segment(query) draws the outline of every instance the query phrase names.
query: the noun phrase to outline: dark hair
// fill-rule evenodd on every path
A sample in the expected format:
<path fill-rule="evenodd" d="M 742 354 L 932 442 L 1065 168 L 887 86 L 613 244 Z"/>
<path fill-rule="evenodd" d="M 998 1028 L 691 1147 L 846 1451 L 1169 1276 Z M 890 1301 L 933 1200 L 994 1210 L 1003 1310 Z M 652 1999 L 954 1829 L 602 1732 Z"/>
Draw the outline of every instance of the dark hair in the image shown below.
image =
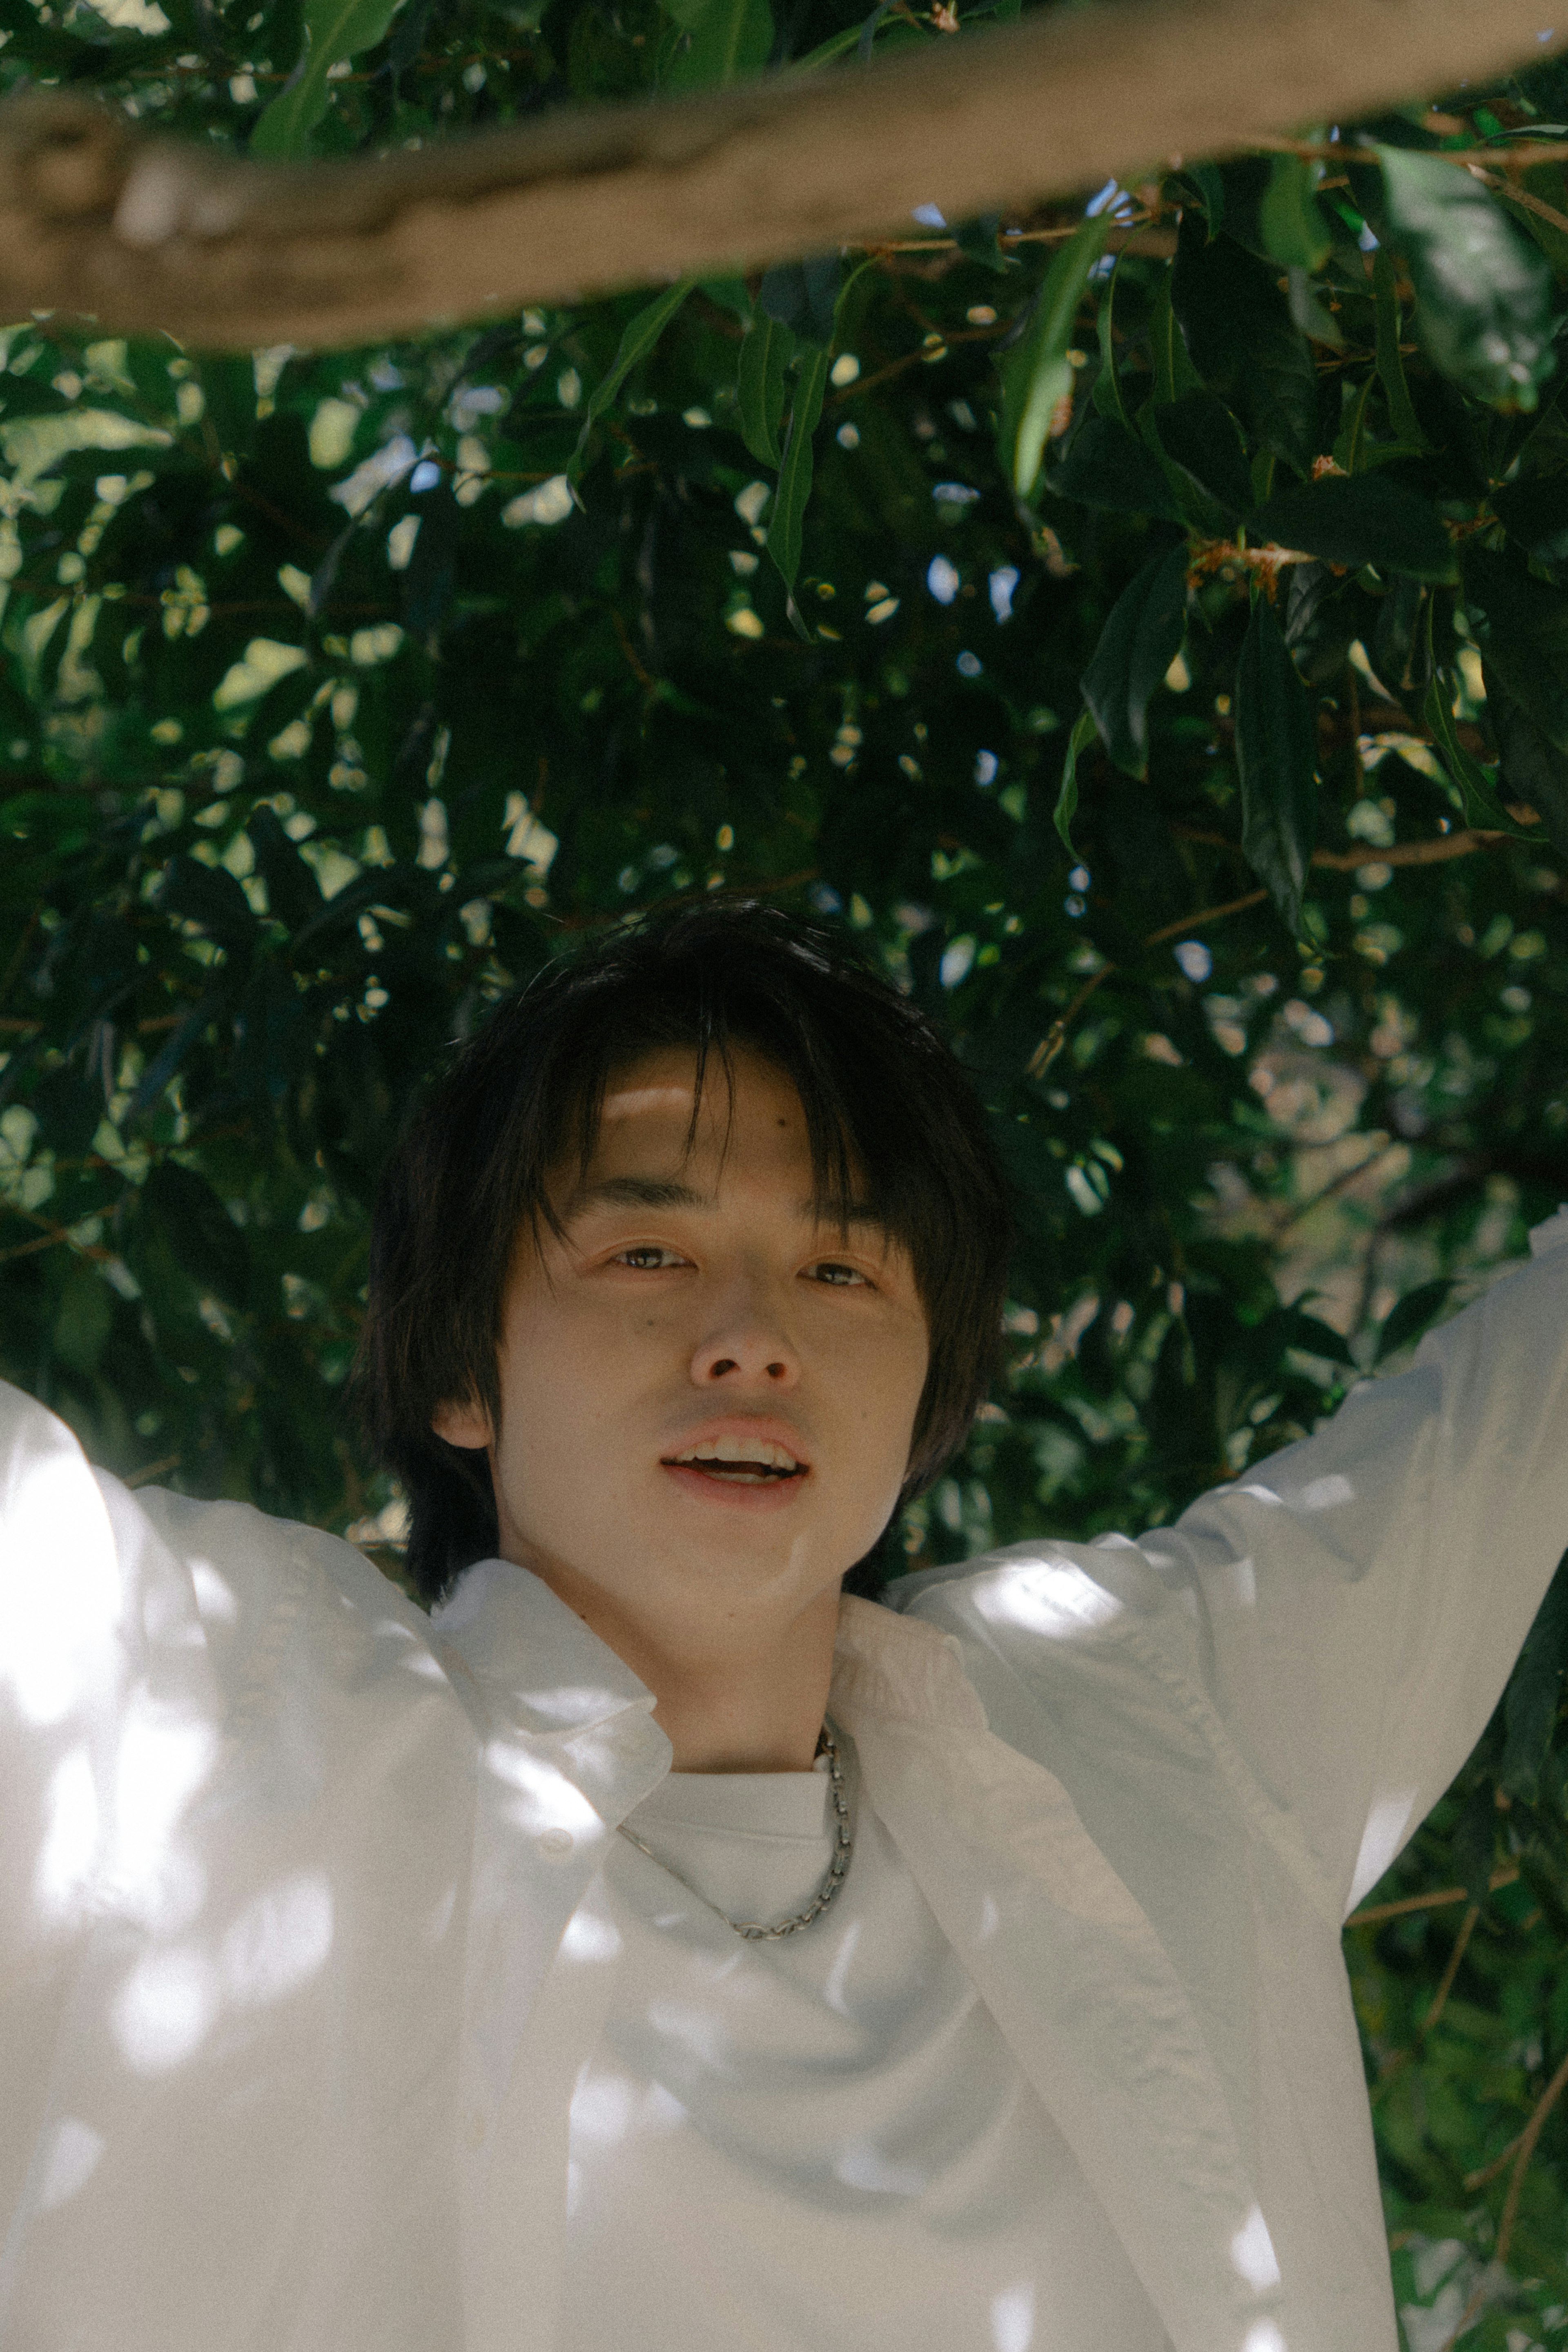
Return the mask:
<path fill-rule="evenodd" d="M 393 1153 L 378 1195 L 372 1229 L 368 1311 L 354 1379 L 359 1404 L 382 1460 L 401 1478 L 412 1508 L 404 1580 L 428 1604 L 499 1541 L 487 1457 L 437 1438 L 430 1421 L 443 1402 L 477 1400 L 500 1422 L 498 1349 L 508 1278 L 522 1230 L 560 1229 L 545 1188 L 548 1177 L 573 1150 L 587 1168 L 610 1074 L 646 1051 L 677 1045 L 695 1049 L 698 1100 L 711 1058 L 732 1078 L 731 1048 L 751 1047 L 793 1082 L 805 1110 L 818 1211 L 830 1223 L 850 1203 L 853 1178 L 909 1254 L 929 1327 L 930 1360 L 900 1504 L 929 1486 L 965 1436 L 997 1365 L 1010 1233 L 1006 1185 L 978 1104 L 953 1055 L 916 1008 L 823 934 L 764 906 L 702 905 L 642 919 L 554 961 L 498 1007 L 424 1097 Z M 862 1591 L 877 1591 L 876 1550 L 853 1571 Z"/>

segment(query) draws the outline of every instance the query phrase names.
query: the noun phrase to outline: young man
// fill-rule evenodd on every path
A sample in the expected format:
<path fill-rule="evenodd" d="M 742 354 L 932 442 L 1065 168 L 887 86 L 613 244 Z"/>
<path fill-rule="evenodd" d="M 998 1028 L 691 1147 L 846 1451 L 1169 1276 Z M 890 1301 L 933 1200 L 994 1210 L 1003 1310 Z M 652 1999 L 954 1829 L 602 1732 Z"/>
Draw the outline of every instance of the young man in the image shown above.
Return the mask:
<path fill-rule="evenodd" d="M 1483 1727 L 1568 1533 L 1568 1251 L 1548 1246 L 1424 1346 L 1415 1370 L 1361 1388 L 1330 1425 L 1137 1543 L 1030 1544 L 850 1599 L 900 1500 L 934 1478 L 985 1393 L 1004 1295 L 1006 1203 L 979 1113 L 953 1063 L 907 1004 L 773 915 L 701 908 L 594 948 L 504 1007 L 434 1090 L 394 1160 L 379 1213 L 362 1381 L 372 1422 L 412 1499 L 409 1570 L 428 1616 L 332 1538 L 93 1474 L 59 1423 L 10 1391 L 0 1433 L 0 2345 L 26 2352 L 1394 2352 L 1396 2342 L 1364 2090 L 1338 1929 L 1439 1794 Z"/>

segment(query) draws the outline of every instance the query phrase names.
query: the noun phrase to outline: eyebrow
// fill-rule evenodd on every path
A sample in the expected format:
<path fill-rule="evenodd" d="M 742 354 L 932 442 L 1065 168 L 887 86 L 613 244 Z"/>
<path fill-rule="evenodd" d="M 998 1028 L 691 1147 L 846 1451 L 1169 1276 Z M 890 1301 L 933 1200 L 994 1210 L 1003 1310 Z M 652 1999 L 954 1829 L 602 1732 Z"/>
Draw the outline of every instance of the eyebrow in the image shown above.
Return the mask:
<path fill-rule="evenodd" d="M 625 1175 L 607 1178 L 579 1188 L 566 1206 L 569 1217 L 593 1207 L 612 1206 L 710 1211 L 717 1206 L 715 1198 L 678 1181 Z M 844 1204 L 841 1222 L 850 1226 L 885 1228 L 885 1217 L 870 1202 L 853 1202 Z M 796 1213 L 803 1221 L 837 1223 L 837 1218 L 821 1219 L 816 1203 L 809 1199 L 796 1202 Z"/>

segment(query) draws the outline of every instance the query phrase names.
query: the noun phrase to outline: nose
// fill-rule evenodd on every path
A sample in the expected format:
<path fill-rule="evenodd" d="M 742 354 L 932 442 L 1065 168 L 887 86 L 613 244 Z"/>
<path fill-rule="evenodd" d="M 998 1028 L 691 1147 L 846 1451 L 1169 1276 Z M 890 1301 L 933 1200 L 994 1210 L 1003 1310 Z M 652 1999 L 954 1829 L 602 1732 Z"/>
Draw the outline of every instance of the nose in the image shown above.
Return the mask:
<path fill-rule="evenodd" d="M 763 1300 L 747 1291 L 728 1299 L 715 1326 L 698 1344 L 692 1358 L 691 1375 L 695 1385 L 706 1388 L 720 1383 L 737 1389 L 753 1387 L 771 1391 L 790 1388 L 798 1381 L 800 1368 L 797 1354 Z"/>

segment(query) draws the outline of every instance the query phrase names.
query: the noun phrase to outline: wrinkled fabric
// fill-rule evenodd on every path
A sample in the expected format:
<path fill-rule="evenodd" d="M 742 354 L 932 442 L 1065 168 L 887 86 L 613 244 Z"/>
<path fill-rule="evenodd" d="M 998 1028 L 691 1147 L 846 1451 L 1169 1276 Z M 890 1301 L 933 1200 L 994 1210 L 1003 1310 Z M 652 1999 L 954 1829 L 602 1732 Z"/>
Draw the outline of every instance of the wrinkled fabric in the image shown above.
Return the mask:
<path fill-rule="evenodd" d="M 479 1563 L 428 1619 L 345 1543 L 235 1505 L 197 1503 L 92 1473 L 64 1425 L 13 1390 L 0 1390 L 0 2338 L 5 2352 L 561 2352 L 573 2095 L 613 2015 L 615 1965 L 605 1906 L 625 1847 L 615 1828 L 666 1779 L 672 1756 L 646 1689 L 536 1577 L 500 1560 Z M 1538 1255 L 1424 1343 L 1410 1371 L 1361 1386 L 1329 1424 L 1135 1543 L 1030 1544 L 903 1580 L 887 1609 L 845 1601 L 830 1706 L 853 1743 L 864 1797 L 1114 2234 L 1177 2352 L 1395 2352 L 1396 2342 L 1365 2093 L 1338 1937 L 1344 1914 L 1389 1864 L 1479 1736 L 1568 1536 L 1568 1215 L 1533 1236 Z"/>
<path fill-rule="evenodd" d="M 776 1940 L 742 1941 L 686 1887 L 740 1919 L 779 1919 L 803 1909 L 820 1888 L 833 1851 L 825 1774 L 672 1775 L 633 1811 L 628 1825 L 660 1861 L 622 1843 L 604 1866 L 602 1933 L 616 1938 L 614 1989 L 600 2042 L 580 2074 L 571 2107 L 562 2352 L 622 2352 L 629 2344 L 682 2352 L 997 2352 L 998 2346 L 1165 2352 L 1168 2339 L 1097 2199 L 1017 2063 L 862 1788 L 852 1740 L 841 1732 L 846 1794 L 855 1829 L 852 1866 L 835 1901 L 805 1932 Z"/>

